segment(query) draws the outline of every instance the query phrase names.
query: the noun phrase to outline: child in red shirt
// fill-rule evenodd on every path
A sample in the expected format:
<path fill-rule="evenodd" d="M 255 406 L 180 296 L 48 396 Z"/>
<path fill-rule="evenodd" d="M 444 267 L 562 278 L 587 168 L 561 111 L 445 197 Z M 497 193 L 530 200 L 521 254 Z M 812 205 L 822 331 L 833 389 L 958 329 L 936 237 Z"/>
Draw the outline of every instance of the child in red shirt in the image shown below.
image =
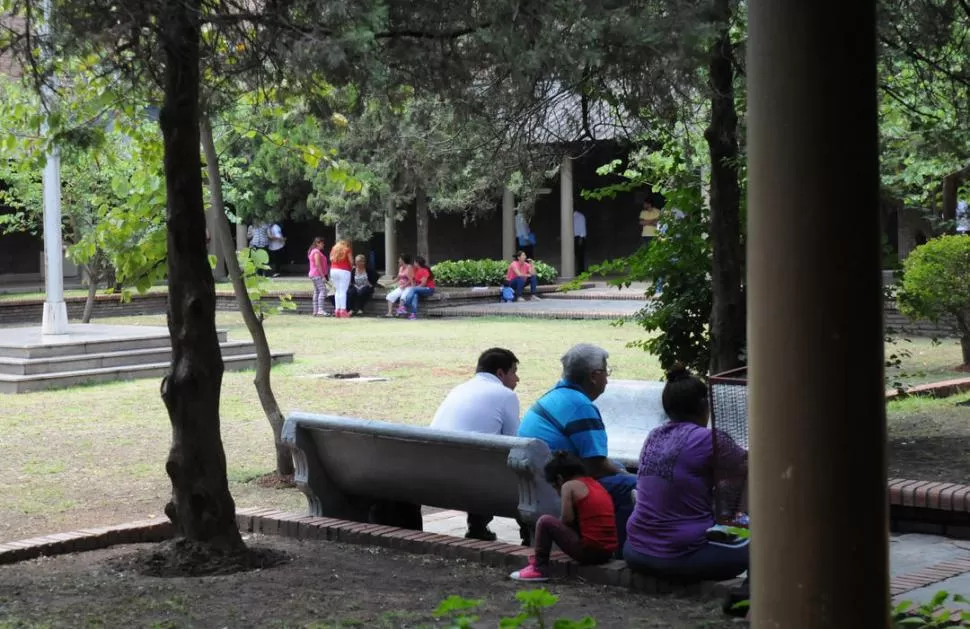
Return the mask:
<path fill-rule="evenodd" d="M 581 564 L 590 565 L 606 563 L 611 559 L 618 546 L 613 500 L 607 491 L 594 479 L 589 476 L 582 461 L 576 455 L 563 451 L 556 451 L 544 469 L 545 478 L 561 495 L 561 518 L 543 514 L 537 522 L 535 537 L 535 553 L 526 567 L 511 574 L 510 578 L 520 581 L 547 581 L 549 576 L 549 559 L 553 543 L 569 556 Z"/>

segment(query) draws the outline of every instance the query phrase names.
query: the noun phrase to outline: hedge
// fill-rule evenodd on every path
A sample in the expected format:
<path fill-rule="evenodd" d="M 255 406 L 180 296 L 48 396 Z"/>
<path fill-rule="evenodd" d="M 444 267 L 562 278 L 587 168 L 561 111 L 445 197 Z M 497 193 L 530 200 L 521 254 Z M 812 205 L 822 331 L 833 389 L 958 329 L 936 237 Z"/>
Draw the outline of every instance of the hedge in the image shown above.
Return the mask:
<path fill-rule="evenodd" d="M 499 260 L 484 259 L 476 260 L 444 261 L 432 266 L 436 284 L 441 286 L 460 287 L 491 286 L 499 286 L 505 278 L 510 262 Z M 535 266 L 539 284 L 550 284 L 554 282 L 558 275 L 556 268 L 537 260 Z"/>

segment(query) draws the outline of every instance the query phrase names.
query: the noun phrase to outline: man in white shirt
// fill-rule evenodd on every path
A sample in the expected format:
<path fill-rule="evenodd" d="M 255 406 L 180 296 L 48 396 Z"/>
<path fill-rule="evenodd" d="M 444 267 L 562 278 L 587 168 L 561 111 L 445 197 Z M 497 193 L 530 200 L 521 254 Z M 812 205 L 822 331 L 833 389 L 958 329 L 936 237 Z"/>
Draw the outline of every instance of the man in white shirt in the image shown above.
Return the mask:
<path fill-rule="evenodd" d="M 286 240 L 279 224 L 275 223 L 268 228 L 268 248 L 269 252 L 271 269 L 274 277 L 278 277 L 284 261 L 285 255 L 284 249 Z"/>
<path fill-rule="evenodd" d="M 575 245 L 574 249 L 576 262 L 576 269 L 577 273 L 584 273 L 586 269 L 585 247 L 587 236 L 586 216 L 578 210 L 574 210 L 573 221 L 574 241 Z"/>
<path fill-rule="evenodd" d="M 474 377 L 452 389 L 438 409 L 431 424 L 432 428 L 443 430 L 513 436 L 517 435 L 519 424 L 519 400 L 514 390 L 519 380 L 517 373 L 518 359 L 510 350 L 499 348 L 491 348 L 483 352 L 479 357 Z M 487 526 L 494 516 L 486 515 L 468 514 L 466 538 L 494 541 L 496 536 Z"/>

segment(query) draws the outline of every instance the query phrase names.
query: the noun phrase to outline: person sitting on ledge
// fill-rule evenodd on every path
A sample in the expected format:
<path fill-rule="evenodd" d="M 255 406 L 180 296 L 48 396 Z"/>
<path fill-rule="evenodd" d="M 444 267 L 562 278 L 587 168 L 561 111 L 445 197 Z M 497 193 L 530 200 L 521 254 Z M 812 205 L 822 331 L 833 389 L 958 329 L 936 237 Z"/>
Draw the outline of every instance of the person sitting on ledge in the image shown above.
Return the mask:
<path fill-rule="evenodd" d="M 549 577 L 549 562 L 551 550 L 554 543 L 567 555 L 583 565 L 594 565 L 606 563 L 611 559 L 618 546 L 614 515 L 613 500 L 602 485 L 588 475 L 585 464 L 576 456 L 566 451 L 556 451 L 544 468 L 544 475 L 547 482 L 554 487 L 561 497 L 561 518 L 543 514 L 537 521 L 535 537 L 535 552 L 526 567 L 511 574 L 510 579 L 521 581 L 547 581 Z"/>
<path fill-rule="evenodd" d="M 515 300 L 519 300 L 527 283 L 530 288 L 530 294 L 529 299 L 538 301 L 538 281 L 535 268 L 532 260 L 528 260 L 524 251 L 519 251 L 507 270 L 506 279 L 509 283 L 515 294 Z"/>
<path fill-rule="evenodd" d="M 719 432 L 716 454 L 713 431 L 707 427 L 710 412 L 707 385 L 678 363 L 667 374 L 667 381 L 662 394 L 663 407 L 670 421 L 654 429 L 646 439 L 641 452 L 634 511 L 627 524 L 627 536 L 622 555 L 632 570 L 660 578 L 682 582 L 719 581 L 736 577 L 749 568 L 748 540 L 723 536 L 715 525 L 713 488 L 718 477 L 737 479 L 742 483 L 747 474 L 747 452 L 726 435 Z"/>

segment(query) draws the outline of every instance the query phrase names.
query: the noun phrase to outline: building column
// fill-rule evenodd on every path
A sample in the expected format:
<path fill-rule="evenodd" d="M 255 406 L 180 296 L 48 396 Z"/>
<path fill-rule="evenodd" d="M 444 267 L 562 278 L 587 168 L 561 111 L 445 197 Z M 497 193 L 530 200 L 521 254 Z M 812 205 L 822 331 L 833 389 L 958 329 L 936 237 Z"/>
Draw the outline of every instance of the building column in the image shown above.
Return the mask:
<path fill-rule="evenodd" d="M 748 251 L 750 478 L 752 517 L 752 626 L 800 629 L 889 626 L 887 470 L 884 390 L 876 82 L 875 2 L 789 2 L 750 0 L 747 68 L 749 208 Z"/>
<path fill-rule="evenodd" d="M 42 177 L 45 263 L 45 300 L 42 313 L 42 335 L 62 335 L 68 333 L 68 318 L 63 289 L 63 271 L 64 251 L 62 237 L 60 151 L 59 146 L 52 146 L 47 152 L 45 165 Z M 52 51 L 50 44 L 53 6 L 52 0 L 43 0 L 43 17 L 39 31 L 44 56 L 49 57 Z M 56 96 L 46 80 L 42 86 L 42 98 L 45 104 L 50 105 Z M 43 124 L 43 134 L 47 135 L 49 128 L 46 118 Z"/>
<path fill-rule="evenodd" d="M 514 194 L 510 189 L 505 188 L 502 201 L 502 256 L 503 260 L 508 261 L 512 259 L 516 249 L 515 222 L 515 199 Z"/>
<path fill-rule="evenodd" d="M 574 190 L 573 185 L 573 159 L 567 155 L 563 157 L 560 172 L 560 183 L 561 197 L 560 212 L 561 230 L 560 234 L 561 244 L 560 276 L 564 278 L 573 278 L 575 274 L 575 247 L 573 227 Z"/>
<path fill-rule="evenodd" d="M 48 152 L 43 175 L 43 203 L 45 266 L 45 299 L 42 316 L 42 335 L 62 335 L 67 333 L 68 318 L 63 289 L 63 267 L 64 251 L 62 239 L 60 155 L 60 148 L 54 147 Z"/>
<path fill-rule="evenodd" d="M 389 207 L 385 216 L 385 275 L 390 278 L 396 278 L 398 274 L 398 268 L 397 261 L 398 257 L 396 237 L 396 217 L 393 208 Z"/>

